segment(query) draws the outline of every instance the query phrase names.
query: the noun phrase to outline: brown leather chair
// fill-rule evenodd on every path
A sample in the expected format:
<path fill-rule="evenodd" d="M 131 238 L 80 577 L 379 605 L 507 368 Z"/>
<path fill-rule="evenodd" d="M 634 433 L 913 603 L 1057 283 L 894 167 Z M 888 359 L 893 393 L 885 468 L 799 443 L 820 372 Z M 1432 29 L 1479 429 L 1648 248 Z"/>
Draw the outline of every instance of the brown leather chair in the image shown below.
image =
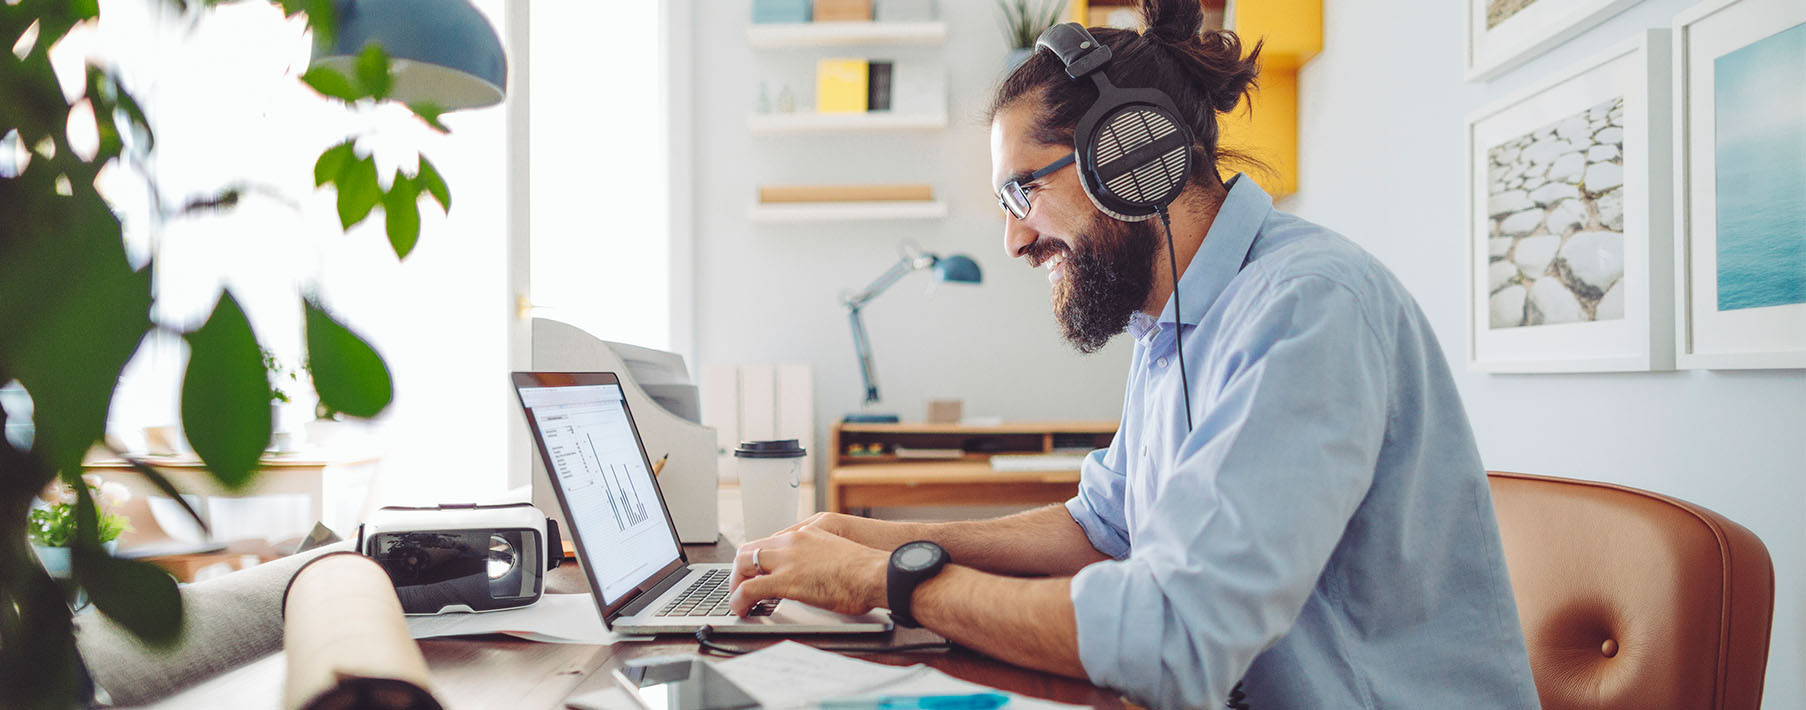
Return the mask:
<path fill-rule="evenodd" d="M 1632 708 L 1639 709 L 1756 710 L 1760 704 L 1769 643 L 1774 591 L 1772 563 L 1764 544 L 1747 529 L 1705 508 L 1662 495 L 1614 484 L 1502 472 L 1488 472 L 1508 567 L 1540 700 L 1546 710 Z"/>

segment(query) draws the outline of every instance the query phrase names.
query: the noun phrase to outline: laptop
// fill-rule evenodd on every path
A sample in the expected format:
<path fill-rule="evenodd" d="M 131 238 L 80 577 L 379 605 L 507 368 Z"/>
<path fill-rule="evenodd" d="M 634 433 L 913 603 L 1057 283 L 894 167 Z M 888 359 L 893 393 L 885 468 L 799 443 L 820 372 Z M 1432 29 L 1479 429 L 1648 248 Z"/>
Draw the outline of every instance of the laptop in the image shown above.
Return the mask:
<path fill-rule="evenodd" d="M 835 613 L 792 600 L 764 600 L 745 618 L 734 616 L 728 608 L 730 563 L 688 563 L 620 384 L 615 373 L 515 372 L 511 377 L 539 452 L 570 530 L 570 535 L 603 621 L 610 630 L 623 634 L 691 633 L 708 624 L 721 634 L 875 633 L 889 631 L 892 625 L 887 612 L 876 611 L 857 616 Z"/>

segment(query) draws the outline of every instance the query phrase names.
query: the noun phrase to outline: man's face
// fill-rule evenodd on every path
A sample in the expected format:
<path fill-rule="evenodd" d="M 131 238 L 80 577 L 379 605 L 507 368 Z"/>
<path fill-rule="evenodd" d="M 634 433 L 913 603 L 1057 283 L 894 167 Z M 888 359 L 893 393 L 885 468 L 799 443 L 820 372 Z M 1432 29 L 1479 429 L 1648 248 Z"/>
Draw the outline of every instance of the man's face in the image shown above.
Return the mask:
<path fill-rule="evenodd" d="M 1071 153 L 1071 145 L 1044 145 L 1031 138 L 1034 103 L 1031 99 L 998 112 L 992 127 L 993 189 L 998 190 L 1009 180 L 1020 179 L 1032 204 L 1025 220 L 1005 215 L 1005 249 L 1013 257 L 1025 257 L 1031 267 L 1046 267 L 1052 287 L 1053 312 L 1065 338 L 1082 353 L 1093 353 L 1126 327 L 1132 313 L 1145 305 L 1151 289 L 1157 239 L 1147 222 L 1123 222 L 1107 216 L 1097 209 L 1083 191 L 1076 167 L 1065 167 L 1029 184 L 1028 175 Z"/>

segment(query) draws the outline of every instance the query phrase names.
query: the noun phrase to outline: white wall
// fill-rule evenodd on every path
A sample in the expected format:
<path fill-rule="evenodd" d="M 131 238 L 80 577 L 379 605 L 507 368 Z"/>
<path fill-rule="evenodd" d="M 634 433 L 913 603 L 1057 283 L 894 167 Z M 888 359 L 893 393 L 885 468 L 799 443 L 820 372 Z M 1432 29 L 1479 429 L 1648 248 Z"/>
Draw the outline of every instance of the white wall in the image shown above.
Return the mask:
<path fill-rule="evenodd" d="M 938 9 L 951 23 L 947 45 L 933 48 L 871 48 L 867 56 L 952 68 L 948 90 L 952 125 L 945 132 L 753 137 L 745 126 L 762 80 L 786 76 L 822 56 L 856 56 L 855 50 L 753 50 L 748 47 L 749 1 L 702 3 L 695 16 L 695 190 L 697 338 L 700 362 L 810 361 L 815 364 L 818 441 L 826 443 L 828 425 L 859 406 L 862 393 L 841 291 L 859 289 L 896 261 L 898 240 L 912 237 L 931 252 L 970 254 L 985 271 L 982 286 L 940 285 L 928 296 L 931 275 L 912 274 L 865 309 L 886 410 L 919 421 L 929 398 L 963 398 L 967 415 L 997 415 L 1014 419 L 1117 418 L 1129 349 L 1122 341 L 1094 356 L 1080 356 L 1061 341 L 1050 311 L 1045 273 L 1008 258 L 1003 249 L 1001 215 L 989 186 L 988 128 L 982 115 L 1007 50 L 990 3 L 941 1 Z M 941 220 L 802 225 L 752 225 L 744 216 L 759 184 L 928 182 L 950 206 L 950 216 Z M 813 85 L 792 79 L 800 104 L 813 105 Z"/>
<path fill-rule="evenodd" d="M 1462 3 L 1443 0 L 1395 0 L 1378 13 L 1371 3 L 1325 0 L 1325 50 L 1301 74 L 1301 190 L 1282 207 L 1337 229 L 1379 256 L 1415 294 L 1445 345 L 1489 468 L 1610 481 L 1661 492 L 1706 506 L 1750 528 L 1765 542 L 1774 561 L 1777 593 L 1764 707 L 1806 708 L 1806 657 L 1806 382 L 1804 371 L 1683 372 L 1605 375 L 1489 375 L 1464 371 L 1464 119 L 1469 112 L 1648 27 L 1663 27 L 1693 0 L 1648 0 L 1491 83 L 1465 84 L 1461 72 Z"/>

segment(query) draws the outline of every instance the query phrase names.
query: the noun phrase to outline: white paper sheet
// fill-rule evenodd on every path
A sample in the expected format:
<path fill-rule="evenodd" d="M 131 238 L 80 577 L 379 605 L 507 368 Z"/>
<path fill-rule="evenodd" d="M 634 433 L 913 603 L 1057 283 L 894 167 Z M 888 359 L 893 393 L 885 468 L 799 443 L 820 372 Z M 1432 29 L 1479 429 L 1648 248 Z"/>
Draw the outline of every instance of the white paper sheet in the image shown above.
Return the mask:
<path fill-rule="evenodd" d="M 516 609 L 481 613 L 458 613 L 433 616 L 410 616 L 406 618 L 412 637 L 416 639 L 446 636 L 502 633 L 538 642 L 601 645 L 612 644 L 618 637 L 604 627 L 590 594 L 544 594 L 536 604 Z"/>
<path fill-rule="evenodd" d="M 997 690 L 982 685 L 958 679 L 921 664 L 905 667 L 885 665 L 824 651 L 791 640 L 714 664 L 718 670 L 769 710 L 812 707 L 824 700 L 897 695 L 930 695 L 974 693 Z M 1012 698 L 1006 709 L 1059 710 L 1079 707 L 1007 693 Z"/>

